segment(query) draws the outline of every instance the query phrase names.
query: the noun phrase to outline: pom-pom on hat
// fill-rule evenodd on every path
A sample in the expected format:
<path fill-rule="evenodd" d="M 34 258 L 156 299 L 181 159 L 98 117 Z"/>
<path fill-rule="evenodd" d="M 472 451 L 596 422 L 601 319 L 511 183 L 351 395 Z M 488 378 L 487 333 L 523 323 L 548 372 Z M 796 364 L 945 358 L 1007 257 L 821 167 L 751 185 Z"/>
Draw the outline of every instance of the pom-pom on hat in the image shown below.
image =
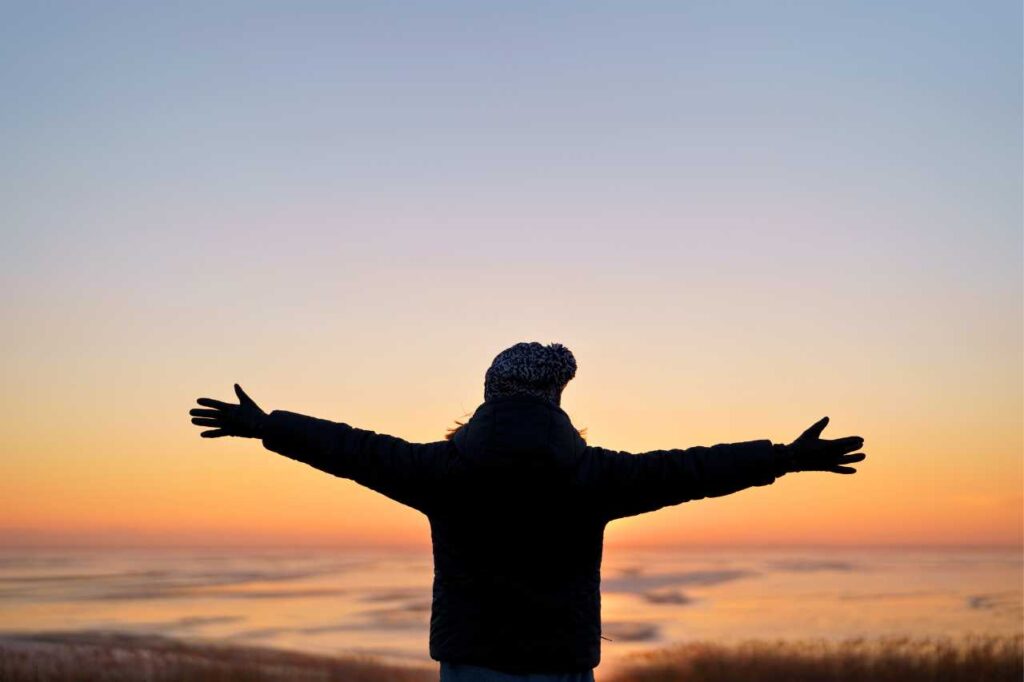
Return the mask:
<path fill-rule="evenodd" d="M 498 354 L 485 374 L 484 400 L 515 395 L 530 395 L 546 399 L 559 406 L 562 390 L 575 375 L 578 366 L 572 352 L 562 344 L 554 343 L 545 346 L 537 342 L 520 342 Z"/>

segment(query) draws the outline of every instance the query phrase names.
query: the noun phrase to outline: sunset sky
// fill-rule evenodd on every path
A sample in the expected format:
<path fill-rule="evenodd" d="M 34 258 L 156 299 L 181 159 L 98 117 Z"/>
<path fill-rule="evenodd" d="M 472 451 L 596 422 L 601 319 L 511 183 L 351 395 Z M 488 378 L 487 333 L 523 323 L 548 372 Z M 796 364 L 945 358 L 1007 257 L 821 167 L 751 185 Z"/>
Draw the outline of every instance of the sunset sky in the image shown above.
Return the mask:
<path fill-rule="evenodd" d="M 613 523 L 607 534 L 612 544 L 1021 544 L 1024 418 L 1021 184 L 1021 8 L 1019 2 L 583 2 L 7 3 L 0 24 L 0 361 L 0 545 L 235 544 L 427 545 L 427 520 L 377 494 L 237 439 L 201 440 L 187 413 L 199 395 L 229 400 L 237 380 L 263 408 L 299 411 L 422 442 L 433 441 L 482 401 L 483 375 L 496 353 L 519 340 L 560 341 L 573 349 L 580 367 L 562 405 L 593 444 L 632 452 L 763 438 L 788 442 L 824 414 L 833 420 L 824 436 L 862 435 L 868 457 L 857 475 L 791 474 L 768 486 Z"/>

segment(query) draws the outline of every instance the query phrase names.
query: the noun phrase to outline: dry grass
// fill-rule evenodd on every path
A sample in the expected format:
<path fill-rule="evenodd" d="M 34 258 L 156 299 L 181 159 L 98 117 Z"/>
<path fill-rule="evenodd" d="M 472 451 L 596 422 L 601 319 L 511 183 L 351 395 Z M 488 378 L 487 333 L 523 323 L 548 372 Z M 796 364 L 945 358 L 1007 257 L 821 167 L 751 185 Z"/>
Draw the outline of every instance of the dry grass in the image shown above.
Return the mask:
<path fill-rule="evenodd" d="M 184 641 L 156 636 L 128 635 L 113 633 L 47 633 L 0 637 L 0 682 L 284 682 L 437 682 L 436 668 L 389 665 L 367 658 L 345 658 L 313 655 L 267 648 L 230 646 Z"/>
<path fill-rule="evenodd" d="M 1019 682 L 1024 678 L 1024 637 L 992 637 L 955 640 L 901 638 L 861 639 L 838 642 L 814 641 L 756 641 L 733 645 L 690 643 L 630 657 L 600 676 L 603 682 Z M 220 645 L 155 636 L 75 632 L 0 637 L 0 679 L 4 682 L 251 682 L 437 682 L 437 667 L 404 667 L 364 658 L 320 656 L 265 648 Z"/>
<path fill-rule="evenodd" d="M 1024 637 L 979 636 L 955 640 L 902 638 L 856 639 L 839 642 L 813 641 L 755 641 L 734 645 L 691 643 L 626 658 L 607 678 L 606 682 L 983 682 L 1020 682 L 1024 677 Z"/>

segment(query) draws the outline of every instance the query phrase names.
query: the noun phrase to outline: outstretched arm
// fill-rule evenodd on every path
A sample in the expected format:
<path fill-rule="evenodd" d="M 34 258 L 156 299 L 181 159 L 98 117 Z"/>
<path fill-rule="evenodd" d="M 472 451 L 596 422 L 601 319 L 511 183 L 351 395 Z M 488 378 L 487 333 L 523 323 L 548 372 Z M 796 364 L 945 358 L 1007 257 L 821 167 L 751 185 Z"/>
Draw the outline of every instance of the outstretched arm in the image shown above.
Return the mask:
<path fill-rule="evenodd" d="M 228 436 L 260 438 L 266 448 L 336 476 L 348 478 L 404 504 L 425 512 L 436 481 L 443 471 L 451 443 L 445 441 L 421 444 L 340 423 L 280 410 L 266 414 L 236 383 L 235 391 L 239 401 L 237 405 L 208 398 L 198 398 L 197 403 L 208 409 L 192 409 L 193 424 L 212 429 L 201 433 L 202 437 L 213 438 Z"/>
<path fill-rule="evenodd" d="M 829 420 L 826 416 L 788 445 L 762 440 L 678 449 L 658 450 L 640 454 L 633 454 L 588 446 L 585 452 L 584 477 L 595 496 L 595 503 L 609 519 L 640 514 L 688 501 L 731 494 L 749 487 L 767 485 L 788 472 L 817 470 L 843 474 L 855 473 L 855 469 L 846 465 L 864 460 L 864 453 L 849 454 L 863 446 L 863 438 L 855 436 L 833 440 L 823 440 L 818 437 Z"/>

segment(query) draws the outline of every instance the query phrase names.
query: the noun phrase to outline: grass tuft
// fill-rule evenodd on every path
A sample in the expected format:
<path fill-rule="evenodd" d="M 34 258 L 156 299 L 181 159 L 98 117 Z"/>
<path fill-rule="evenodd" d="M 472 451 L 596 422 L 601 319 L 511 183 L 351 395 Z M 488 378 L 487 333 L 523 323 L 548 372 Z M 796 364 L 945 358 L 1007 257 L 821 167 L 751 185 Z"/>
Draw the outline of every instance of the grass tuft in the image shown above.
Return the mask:
<path fill-rule="evenodd" d="M 0 637 L 0 679 L 4 682 L 294 682 L 437 682 L 436 668 L 391 665 L 366 657 L 331 657 L 267 648 L 184 641 L 160 636 L 109 633 L 55 632 Z"/>
<path fill-rule="evenodd" d="M 895 637 L 852 639 L 841 641 L 750 641 L 732 645 L 699 642 L 683 644 L 626 658 L 605 678 L 605 682 L 1002 682 L 1020 682 L 1024 677 L 1024 636 L 976 636 L 959 639 Z"/>

